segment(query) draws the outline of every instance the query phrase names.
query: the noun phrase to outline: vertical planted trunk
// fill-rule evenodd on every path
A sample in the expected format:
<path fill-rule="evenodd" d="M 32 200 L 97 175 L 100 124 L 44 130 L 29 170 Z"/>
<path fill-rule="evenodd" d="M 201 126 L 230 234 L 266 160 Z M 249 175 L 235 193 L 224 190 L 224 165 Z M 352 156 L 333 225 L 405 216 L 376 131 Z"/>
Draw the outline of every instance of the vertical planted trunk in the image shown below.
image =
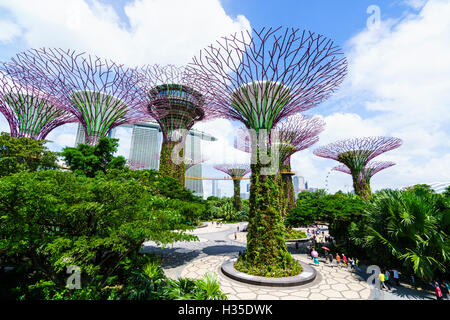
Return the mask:
<path fill-rule="evenodd" d="M 355 191 L 355 194 L 365 199 L 369 199 L 372 195 L 371 193 L 370 182 L 367 181 L 359 175 L 352 174 L 354 191 Z"/>
<path fill-rule="evenodd" d="M 172 159 L 172 154 L 176 144 L 179 142 L 167 141 L 163 141 L 161 150 L 159 171 L 161 175 L 168 176 L 178 180 L 183 187 L 185 184 L 185 164 L 184 162 L 180 164 L 175 164 Z M 181 148 L 179 156 L 182 158 L 185 150 Z"/>
<path fill-rule="evenodd" d="M 240 194 L 240 185 L 241 179 L 239 179 L 236 177 L 231 177 L 233 178 L 234 190 L 234 195 L 233 204 L 236 211 L 236 212 L 240 212 L 242 209 L 242 204 Z"/>
<path fill-rule="evenodd" d="M 282 217 L 280 212 L 279 193 L 279 188 L 276 175 L 261 175 L 261 169 L 262 167 L 259 158 L 259 154 L 257 154 L 257 163 L 251 165 L 252 172 L 251 176 L 249 222 L 247 240 L 247 247 L 245 255 L 240 258 L 239 265 L 243 265 L 247 270 L 256 269 L 261 270 L 261 274 L 282 269 L 286 271 L 293 262 L 293 258 L 287 250 L 287 246 L 284 237 L 285 233 L 285 229 Z"/>

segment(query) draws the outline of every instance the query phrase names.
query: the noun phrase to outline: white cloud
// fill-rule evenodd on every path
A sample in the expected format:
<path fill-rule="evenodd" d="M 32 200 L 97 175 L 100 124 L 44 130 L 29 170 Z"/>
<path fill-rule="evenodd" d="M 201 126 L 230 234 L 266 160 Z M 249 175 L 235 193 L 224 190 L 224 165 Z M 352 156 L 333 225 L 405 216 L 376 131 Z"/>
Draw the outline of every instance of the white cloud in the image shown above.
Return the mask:
<path fill-rule="evenodd" d="M 11 21 L 1 20 L 0 23 L 0 42 L 6 43 L 10 43 L 12 41 L 21 34 L 21 30 L 19 26 Z"/>
<path fill-rule="evenodd" d="M 332 115 L 325 118 L 327 127 L 321 138 L 320 144 L 356 136 L 386 135 L 400 137 L 404 142 L 403 146 L 380 157 L 380 160 L 394 160 L 398 165 L 378 173 L 371 182 L 374 190 L 384 187 L 399 187 L 412 184 L 430 182 L 443 179 L 450 179 L 450 164 L 448 160 L 450 152 L 450 76 L 450 19 L 450 2 L 445 0 L 431 0 L 426 2 L 420 1 L 408 1 L 416 9 L 423 7 L 417 14 L 410 14 L 401 20 L 392 20 L 382 21 L 380 28 L 362 31 L 347 43 L 347 54 L 349 61 L 349 79 L 340 95 L 343 100 L 351 100 L 359 109 L 348 109 L 349 113 Z M 344 175 L 334 174 L 329 180 L 342 181 Z M 311 176 L 321 187 L 320 176 Z M 322 160 L 316 161 L 316 166 L 323 166 Z"/>
<path fill-rule="evenodd" d="M 160 0 L 136 0 L 127 4 L 124 9 L 129 22 L 130 28 L 122 21 L 112 7 L 93 0 L 90 7 L 85 0 L 42 0 L 38 1 L 18 0 L 0 0 L 0 6 L 10 10 L 17 23 L 23 30 L 23 38 L 30 47 L 59 47 L 85 51 L 123 63 L 130 65 L 161 63 L 185 64 L 201 49 L 221 37 L 232 33 L 251 28 L 248 20 L 243 16 L 233 18 L 227 15 L 218 0 L 174 0 L 170 1 Z"/>

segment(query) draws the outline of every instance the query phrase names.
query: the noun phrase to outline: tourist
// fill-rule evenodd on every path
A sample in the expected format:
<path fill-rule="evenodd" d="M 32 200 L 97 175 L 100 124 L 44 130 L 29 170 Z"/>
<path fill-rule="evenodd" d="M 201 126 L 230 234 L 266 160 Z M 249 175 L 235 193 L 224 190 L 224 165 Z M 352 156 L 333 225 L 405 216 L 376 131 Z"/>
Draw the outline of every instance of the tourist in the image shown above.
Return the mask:
<path fill-rule="evenodd" d="M 357 272 L 360 272 L 361 270 L 359 267 L 359 260 L 360 259 L 356 258 L 355 264 Z"/>
<path fill-rule="evenodd" d="M 351 269 L 355 271 L 356 271 L 356 265 L 355 258 L 352 258 L 351 261 Z"/>
<path fill-rule="evenodd" d="M 237 232 L 239 232 L 239 224 L 237 227 Z"/>
<path fill-rule="evenodd" d="M 314 257 L 314 264 L 315 264 L 319 265 L 319 261 L 318 257 Z"/>
<path fill-rule="evenodd" d="M 443 281 L 441 285 L 441 291 L 444 299 L 445 297 L 448 301 L 449 299 L 450 301 L 449 284 L 444 281 Z"/>
<path fill-rule="evenodd" d="M 399 279 L 399 273 L 397 269 L 394 269 L 393 272 L 393 277 L 396 284 L 396 286 L 400 286 Z"/>
<path fill-rule="evenodd" d="M 235 231 L 234 235 L 234 239 L 237 240 L 237 233 Z"/>
<path fill-rule="evenodd" d="M 390 273 L 386 268 L 385 274 L 384 272 L 385 276 L 385 283 L 387 287 L 388 285 L 389 290 L 391 289 L 390 286 Z"/>
<path fill-rule="evenodd" d="M 388 289 L 385 283 L 385 275 L 382 271 L 379 273 L 380 285 L 380 289 L 384 289 L 382 288 Z"/>
<path fill-rule="evenodd" d="M 439 284 L 436 280 L 433 285 L 435 289 L 435 293 L 437 300 L 442 300 L 443 295 Z"/>
<path fill-rule="evenodd" d="M 342 254 L 342 258 L 343 262 L 345 265 L 346 268 L 347 266 L 347 262 L 348 264 L 347 257 L 344 255 L 346 254 Z"/>
<path fill-rule="evenodd" d="M 328 255 L 330 265 L 332 265 L 333 261 L 333 256 L 330 252 L 329 257 Z"/>
<path fill-rule="evenodd" d="M 340 266 L 341 257 L 340 257 L 338 253 L 336 255 L 337 265 Z"/>

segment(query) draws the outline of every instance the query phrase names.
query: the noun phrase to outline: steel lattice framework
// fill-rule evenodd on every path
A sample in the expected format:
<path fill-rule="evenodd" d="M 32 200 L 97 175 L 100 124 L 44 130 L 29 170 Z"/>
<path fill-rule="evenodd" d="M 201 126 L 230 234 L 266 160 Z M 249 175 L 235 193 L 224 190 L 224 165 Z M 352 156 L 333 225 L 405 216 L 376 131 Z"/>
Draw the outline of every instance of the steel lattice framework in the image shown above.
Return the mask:
<path fill-rule="evenodd" d="M 43 49 L 34 49 L 17 54 L 10 64 L 8 72 L 18 78 L 51 92 L 61 101 L 63 108 L 72 113 L 84 127 L 87 144 L 95 145 L 100 137 L 106 136 L 111 129 L 122 124 L 148 120 L 149 116 L 141 111 L 141 106 L 146 102 L 146 95 L 138 84 L 138 80 L 133 69 L 127 68 L 108 60 L 82 53 L 77 53 L 71 50 L 54 49 L 41 48 Z"/>
<path fill-rule="evenodd" d="M 279 136 L 279 145 L 280 163 L 290 168 L 290 158 L 295 153 L 310 147 L 319 141 L 318 135 L 325 129 L 325 123 L 320 117 L 308 117 L 299 113 L 289 117 L 286 120 L 279 123 L 276 128 Z"/>
<path fill-rule="evenodd" d="M 188 131 L 197 122 L 215 117 L 217 114 L 202 93 L 203 89 L 196 75 L 188 74 L 185 67 L 178 67 L 174 65 L 168 65 L 164 66 L 156 65 L 147 65 L 136 71 L 140 85 L 147 94 L 147 102 L 144 107 L 144 111 L 153 117 L 160 125 L 163 137 L 160 160 L 160 172 L 179 180 L 182 185 L 184 185 L 185 173 L 184 144 L 178 151 L 174 150 L 175 146 L 183 142 Z M 174 159 L 173 151 L 178 159 L 176 162 Z"/>
<path fill-rule="evenodd" d="M 249 31 L 234 34 L 201 51 L 189 66 L 189 72 L 195 75 L 203 82 L 203 86 L 211 97 L 218 110 L 225 117 L 240 121 L 248 128 L 270 130 L 281 120 L 289 115 L 310 109 L 327 99 L 343 80 L 346 74 L 347 63 L 340 50 L 330 39 L 309 31 L 279 27 L 279 28 L 263 28 L 259 31 L 253 29 L 253 36 Z"/>
<path fill-rule="evenodd" d="M 173 65 L 148 65 L 139 69 L 137 73 L 139 78 L 139 82 L 141 86 L 148 95 L 148 103 L 145 110 L 157 121 L 161 128 L 164 141 L 172 140 L 179 141 L 182 137 L 176 132 L 181 129 L 187 130 L 191 129 L 194 124 L 202 120 L 210 119 L 218 115 L 208 102 L 202 92 L 204 91 L 198 78 L 194 75 L 186 73 L 186 67 L 180 67 Z"/>
<path fill-rule="evenodd" d="M 355 138 L 346 140 L 342 140 L 319 148 L 314 151 L 315 156 L 332 159 L 340 162 L 346 166 L 352 176 L 355 193 L 363 197 L 370 197 L 370 191 L 369 186 L 365 184 L 365 179 L 360 179 L 363 175 L 364 169 L 372 159 L 386 152 L 397 148 L 402 145 L 402 139 L 391 137 L 367 137 L 363 138 Z"/>
<path fill-rule="evenodd" d="M 396 163 L 395 162 L 387 161 L 371 161 L 364 167 L 362 173 L 361 178 L 367 179 L 365 180 L 370 182 L 370 178 L 380 171 L 396 165 Z M 351 170 L 345 165 L 340 165 L 335 167 L 334 166 L 333 170 L 342 172 L 351 175 Z"/>
<path fill-rule="evenodd" d="M 222 164 L 218 165 L 213 166 L 215 169 L 223 172 L 228 175 L 232 178 L 238 180 L 242 178 L 251 171 L 250 166 L 249 164 Z"/>
<path fill-rule="evenodd" d="M 325 123 L 320 117 L 307 117 L 299 113 L 289 117 L 286 120 L 279 123 L 276 128 L 278 132 L 279 143 L 280 169 L 280 186 L 283 191 L 283 195 L 280 200 L 283 203 L 282 212 L 284 216 L 289 209 L 293 209 L 295 206 L 295 193 L 292 176 L 296 173 L 292 172 L 291 163 L 291 156 L 300 151 L 308 148 L 319 141 L 318 135 L 325 129 Z"/>
<path fill-rule="evenodd" d="M 49 132 L 61 125 L 72 122 L 76 122 L 76 118 L 64 109 L 60 101 L 54 96 L 38 87 L 26 83 L 8 75 L 6 70 L 9 69 L 4 65 L 0 65 L 0 112 L 4 115 L 8 122 L 10 127 L 10 135 L 13 137 L 27 137 L 40 140 L 45 139 Z"/>

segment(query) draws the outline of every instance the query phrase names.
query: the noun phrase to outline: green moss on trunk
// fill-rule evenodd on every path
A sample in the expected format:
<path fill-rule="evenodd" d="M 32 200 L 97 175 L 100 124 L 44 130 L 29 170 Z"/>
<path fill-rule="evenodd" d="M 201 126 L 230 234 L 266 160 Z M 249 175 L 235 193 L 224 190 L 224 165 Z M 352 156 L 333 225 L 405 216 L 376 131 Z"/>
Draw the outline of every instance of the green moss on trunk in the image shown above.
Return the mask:
<path fill-rule="evenodd" d="M 353 185 L 356 196 L 357 195 L 365 199 L 367 199 L 371 198 L 372 194 L 371 193 L 370 182 L 367 182 L 366 180 L 353 177 Z"/>
<path fill-rule="evenodd" d="M 163 141 L 161 150 L 159 171 L 162 175 L 171 177 L 177 179 L 183 187 L 185 184 L 185 163 L 180 164 L 178 165 L 173 162 L 171 156 L 174 148 L 177 142 L 167 141 Z M 180 150 L 180 157 L 183 157 L 184 149 Z"/>
<path fill-rule="evenodd" d="M 240 184 L 241 180 L 239 179 L 234 178 L 233 182 L 234 186 L 234 195 L 233 204 L 236 211 L 236 212 L 240 212 L 242 209 L 242 204 L 240 194 Z"/>
<path fill-rule="evenodd" d="M 280 192 L 276 175 L 262 175 L 259 155 L 257 155 L 257 164 L 251 164 L 252 170 L 250 192 L 250 201 L 249 220 L 247 240 L 247 248 L 245 254 L 239 258 L 235 266 L 240 271 L 263 276 L 273 276 L 282 274 L 284 276 L 298 274 L 301 270 L 299 264 L 295 261 L 287 250 L 287 246 L 285 240 L 285 229 L 282 217 L 280 211 L 279 192 Z"/>

